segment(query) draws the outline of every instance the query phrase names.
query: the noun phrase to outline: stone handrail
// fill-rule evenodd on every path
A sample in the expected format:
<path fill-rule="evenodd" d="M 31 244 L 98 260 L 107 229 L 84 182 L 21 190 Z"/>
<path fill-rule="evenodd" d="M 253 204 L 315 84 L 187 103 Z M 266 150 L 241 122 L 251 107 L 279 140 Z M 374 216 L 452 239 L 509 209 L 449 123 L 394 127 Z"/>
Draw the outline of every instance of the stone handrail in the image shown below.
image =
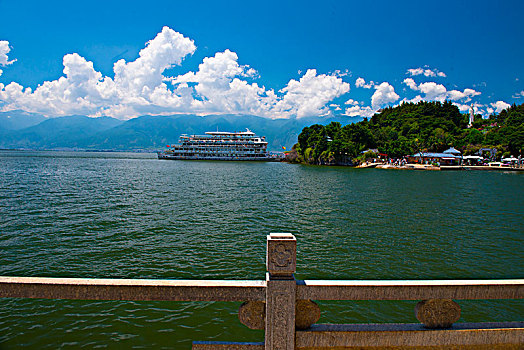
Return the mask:
<path fill-rule="evenodd" d="M 99 300 L 159 301 L 265 301 L 265 295 L 266 281 L 198 280 L 157 280 L 135 279 L 92 279 L 70 278 L 24 277 L 0 277 L 0 297 L 63 299 Z"/>
<path fill-rule="evenodd" d="M 141 279 L 99 279 L 77 278 L 23 277 L 14 277 L 0 276 L 0 297 L 58 299 L 103 300 L 155 301 L 265 301 L 266 281 L 232 280 L 173 280 Z M 396 280 L 392 281 L 376 280 L 356 280 L 352 281 L 342 280 L 296 280 L 297 288 L 296 295 L 298 300 L 421 300 L 438 298 L 471 300 L 478 299 L 524 299 L 524 279 L 507 279 L 505 280 Z"/>
<path fill-rule="evenodd" d="M 520 299 L 524 298 L 524 279 L 507 279 L 505 280 L 425 280 L 365 281 L 361 280 L 351 281 L 339 281 L 311 280 L 297 281 L 297 299 L 323 300 L 421 300 L 438 298 L 443 299 Z"/>
<path fill-rule="evenodd" d="M 296 267 L 296 239 L 293 235 L 280 233 L 267 236 L 266 279 L 259 281 L 205 280 L 94 279 L 34 277 L 0 277 L 0 298 L 39 298 L 58 299 L 155 301 L 243 301 L 239 311 L 239 318 L 242 323 L 252 329 L 265 329 L 265 343 L 253 343 L 194 342 L 193 349 L 287 349 L 375 349 L 383 347 L 464 348 L 502 348 L 515 349 L 524 348 L 524 322 L 490 323 L 469 324 L 465 323 L 454 324 L 460 317 L 460 306 L 453 300 L 470 299 L 524 299 L 524 279 L 486 280 L 335 281 L 295 280 L 294 275 Z M 415 309 L 415 315 L 422 324 L 342 325 L 315 325 L 320 317 L 320 307 L 313 300 L 420 300 Z"/>

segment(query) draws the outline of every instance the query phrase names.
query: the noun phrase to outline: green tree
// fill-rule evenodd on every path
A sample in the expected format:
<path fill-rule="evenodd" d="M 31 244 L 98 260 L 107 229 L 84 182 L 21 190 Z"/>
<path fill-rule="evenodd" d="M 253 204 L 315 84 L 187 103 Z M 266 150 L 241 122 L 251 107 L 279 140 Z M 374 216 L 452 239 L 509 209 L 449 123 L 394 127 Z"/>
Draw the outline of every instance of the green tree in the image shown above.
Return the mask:
<path fill-rule="evenodd" d="M 500 155 L 508 152 L 516 156 L 523 153 L 524 145 L 524 104 L 512 106 L 505 110 L 486 119 L 476 118 L 474 128 L 468 129 L 469 114 L 462 114 L 456 106 L 449 101 L 442 102 L 428 102 L 422 101 L 418 103 L 404 103 L 396 107 L 385 108 L 371 117 L 360 122 L 343 126 L 339 123 L 334 123 L 324 126 L 316 124 L 303 129 L 298 138 L 298 144 L 294 147 L 298 154 L 297 158 L 309 163 L 320 164 L 347 163 L 347 158 L 358 158 L 364 150 L 377 148 L 381 153 L 386 153 L 391 157 L 399 157 L 425 151 L 443 151 L 451 145 L 468 153 L 483 147 L 496 147 Z"/>

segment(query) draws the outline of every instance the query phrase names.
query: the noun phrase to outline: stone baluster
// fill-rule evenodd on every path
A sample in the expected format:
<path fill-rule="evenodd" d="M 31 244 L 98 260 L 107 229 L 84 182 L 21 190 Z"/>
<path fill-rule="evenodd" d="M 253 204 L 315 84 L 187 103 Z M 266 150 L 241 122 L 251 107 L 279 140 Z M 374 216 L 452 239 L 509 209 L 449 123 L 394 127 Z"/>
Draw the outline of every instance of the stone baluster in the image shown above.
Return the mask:
<path fill-rule="evenodd" d="M 266 278 L 267 284 L 266 293 L 265 350 L 295 350 L 295 318 L 296 296 L 296 282 L 294 276 L 296 268 L 296 239 L 291 233 L 271 233 L 267 238 L 267 248 L 266 263 L 267 269 Z"/>

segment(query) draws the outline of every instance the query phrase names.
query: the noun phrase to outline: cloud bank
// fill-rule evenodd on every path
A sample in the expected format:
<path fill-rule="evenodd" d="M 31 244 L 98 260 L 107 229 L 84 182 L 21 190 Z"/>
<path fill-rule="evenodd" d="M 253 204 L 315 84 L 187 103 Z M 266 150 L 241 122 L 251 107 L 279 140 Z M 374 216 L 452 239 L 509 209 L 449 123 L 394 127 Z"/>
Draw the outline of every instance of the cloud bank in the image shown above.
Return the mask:
<path fill-rule="evenodd" d="M 424 95 L 424 97 L 418 96 L 414 98 L 417 100 L 422 100 L 420 99 L 438 101 L 444 102 L 442 101 L 446 100 L 457 101 L 462 100 L 465 102 L 470 102 L 472 97 L 480 95 L 481 93 L 473 89 L 467 88 L 462 91 L 456 90 L 452 90 L 448 91 L 444 85 L 433 82 L 427 82 L 417 85 L 412 78 L 407 78 L 402 82 L 406 85 L 412 90 L 422 92 Z"/>
<path fill-rule="evenodd" d="M 229 50 L 204 58 L 197 71 L 177 76 L 164 76 L 166 69 L 180 65 L 184 59 L 196 51 L 194 41 L 165 26 L 140 52 L 138 58 L 130 63 L 122 59 L 113 64 L 114 78 L 106 76 L 95 70 L 92 62 L 75 53 L 65 55 L 63 59 L 63 76 L 56 80 L 44 82 L 33 91 L 15 82 L 6 85 L 0 84 L 0 98 L 3 110 L 21 109 L 51 116 L 78 114 L 97 116 L 105 115 L 125 119 L 145 114 L 160 114 L 193 113 L 198 114 L 227 113 L 250 114 L 274 118 L 323 115 L 329 112 L 328 102 L 350 91 L 350 85 L 337 75 L 318 74 L 315 69 L 310 69 L 298 80 L 290 80 L 284 88 L 277 92 L 251 81 L 257 76 L 257 72 L 248 66 L 239 64 L 237 54 Z M 0 64 L 9 64 L 6 54 L 9 50 L 8 42 L 0 42 Z"/>
<path fill-rule="evenodd" d="M 167 75 L 166 70 L 183 64 L 184 59 L 194 54 L 197 49 L 194 41 L 165 26 L 140 52 L 136 60 L 129 62 L 121 59 L 114 63 L 112 76 L 105 76 L 96 70 L 93 63 L 76 53 L 66 54 L 63 58 L 63 75 L 55 80 L 43 82 L 34 89 L 24 87 L 16 82 L 11 82 L 6 85 L 0 83 L 0 112 L 18 109 L 53 117 L 67 115 L 109 116 L 121 119 L 127 119 L 142 115 L 164 115 L 181 113 L 196 114 L 248 114 L 271 118 L 280 118 L 321 116 L 342 111 L 341 104 L 345 104 L 343 115 L 369 117 L 381 108 L 407 102 L 452 100 L 464 113 L 473 105 L 477 113 L 485 114 L 500 111 L 510 105 L 502 100 L 483 105 L 473 100 L 482 93 L 471 88 L 449 90 L 442 84 L 430 81 L 417 83 L 414 79 L 440 77 L 446 77 L 445 73 L 427 66 L 407 70 L 408 77 L 401 82 L 414 97 L 401 99 L 393 85 L 386 81 L 380 83 L 359 77 L 354 82 L 356 88 L 370 95 L 368 104 L 349 99 L 344 103 L 340 98 L 350 92 L 350 84 L 344 80 L 352 76 L 349 70 L 337 70 L 329 74 L 319 74 L 315 68 L 299 72 L 299 79 L 290 79 L 283 88 L 276 90 L 257 84 L 258 72 L 248 65 L 240 65 L 238 56 L 234 51 L 226 50 L 203 59 L 196 70 L 180 75 Z M 10 47 L 8 41 L 0 41 L 0 67 L 5 67 L 16 61 L 8 58 Z M 513 98 L 520 98 L 524 92 L 519 92 Z"/>

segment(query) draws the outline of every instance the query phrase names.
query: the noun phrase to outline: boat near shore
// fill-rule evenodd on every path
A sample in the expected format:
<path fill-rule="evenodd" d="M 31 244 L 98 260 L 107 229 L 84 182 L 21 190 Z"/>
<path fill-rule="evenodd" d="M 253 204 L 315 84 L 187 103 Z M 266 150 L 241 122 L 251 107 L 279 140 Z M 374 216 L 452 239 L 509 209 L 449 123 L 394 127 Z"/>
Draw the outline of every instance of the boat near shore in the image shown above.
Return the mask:
<path fill-rule="evenodd" d="M 267 150 L 268 143 L 264 136 L 258 136 L 253 132 L 248 129 L 243 132 L 206 132 L 205 135 L 185 135 L 180 136 L 179 144 L 168 146 L 168 150 L 158 152 L 158 159 L 173 160 L 209 160 L 232 161 L 275 161 L 279 160 L 277 156 L 272 156 Z"/>
<path fill-rule="evenodd" d="M 364 162 L 366 163 L 361 164 L 355 167 L 358 168 L 374 168 L 378 166 L 376 165 L 380 165 L 383 163 L 370 163 Z"/>

